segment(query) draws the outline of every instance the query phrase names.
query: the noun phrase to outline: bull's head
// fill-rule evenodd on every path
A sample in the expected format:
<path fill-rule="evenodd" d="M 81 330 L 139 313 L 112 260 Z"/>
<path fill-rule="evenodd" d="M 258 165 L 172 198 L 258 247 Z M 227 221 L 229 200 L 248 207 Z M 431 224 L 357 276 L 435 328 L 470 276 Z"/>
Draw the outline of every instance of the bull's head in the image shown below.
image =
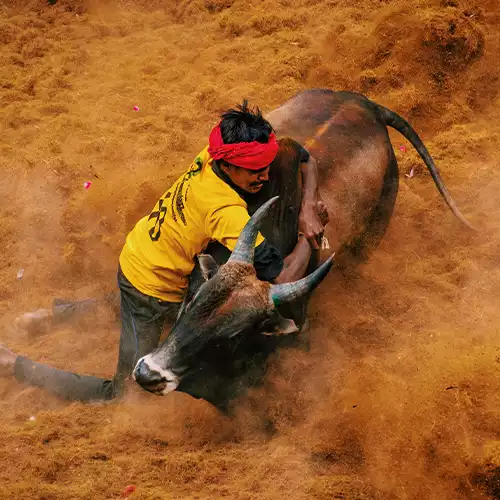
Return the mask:
<path fill-rule="evenodd" d="M 219 268 L 209 255 L 200 256 L 199 260 L 205 280 L 189 303 L 184 303 L 172 331 L 162 345 L 138 361 L 133 374 L 136 381 L 145 389 L 151 392 L 162 395 L 175 390 L 183 377 L 196 367 L 197 356 L 209 343 L 220 342 L 237 335 L 260 334 L 286 334 L 298 331 L 295 323 L 280 316 L 276 308 L 281 304 L 298 299 L 313 290 L 322 280 L 331 268 L 333 255 L 309 276 L 295 282 L 275 285 L 258 280 L 253 266 L 254 250 L 259 224 L 268 209 L 278 197 L 274 197 L 260 207 L 246 225 L 239 238 L 235 248 L 227 262 Z"/>

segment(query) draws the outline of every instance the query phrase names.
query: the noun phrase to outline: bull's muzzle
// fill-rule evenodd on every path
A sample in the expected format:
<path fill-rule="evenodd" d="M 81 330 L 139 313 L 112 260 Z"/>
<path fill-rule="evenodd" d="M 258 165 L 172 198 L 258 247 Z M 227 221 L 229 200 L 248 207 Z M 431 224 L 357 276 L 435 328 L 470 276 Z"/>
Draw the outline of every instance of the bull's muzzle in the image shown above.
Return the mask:
<path fill-rule="evenodd" d="M 164 395 L 175 390 L 179 384 L 178 378 L 169 370 L 163 369 L 157 366 L 149 356 L 145 356 L 139 360 L 134 370 L 133 375 L 136 382 L 143 388 L 148 391 L 158 395 Z"/>

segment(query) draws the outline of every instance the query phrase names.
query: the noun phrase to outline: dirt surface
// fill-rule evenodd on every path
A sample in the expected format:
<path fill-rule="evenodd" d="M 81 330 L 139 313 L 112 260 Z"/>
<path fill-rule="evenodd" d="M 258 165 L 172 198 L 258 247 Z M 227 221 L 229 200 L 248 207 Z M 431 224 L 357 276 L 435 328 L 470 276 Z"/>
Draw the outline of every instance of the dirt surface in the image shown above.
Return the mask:
<path fill-rule="evenodd" d="M 130 499 L 198 498 L 450 500 L 500 498 L 500 342 L 499 338 L 500 258 L 499 89 L 500 10 L 497 0 L 329 0 L 214 0 L 85 2 L 59 0 L 54 4 L 3 0 L 0 4 L 0 200 L 0 280 L 0 341 L 32 359 L 83 373 L 112 376 L 117 358 L 118 328 L 109 314 L 82 324 L 28 337 L 11 326 L 19 313 L 50 305 L 51 296 L 87 298 L 113 289 L 118 255 L 127 233 L 203 146 L 219 112 L 246 97 L 267 112 L 301 89 L 316 87 L 359 91 L 406 117 L 421 134 L 459 207 L 480 230 L 475 234 L 465 231 L 446 208 L 417 154 L 397 133 L 391 133 L 401 170 L 401 186 L 395 214 L 384 240 L 369 262 L 351 276 L 329 275 L 311 303 L 311 352 L 287 350 L 272 362 L 265 386 L 242 401 L 234 421 L 220 416 L 208 404 L 177 393 L 161 399 L 132 386 L 124 402 L 101 405 L 70 404 L 6 378 L 0 381 L 1 437 L 0 497 L 7 499 L 119 499 L 127 485 L 137 486 Z"/>

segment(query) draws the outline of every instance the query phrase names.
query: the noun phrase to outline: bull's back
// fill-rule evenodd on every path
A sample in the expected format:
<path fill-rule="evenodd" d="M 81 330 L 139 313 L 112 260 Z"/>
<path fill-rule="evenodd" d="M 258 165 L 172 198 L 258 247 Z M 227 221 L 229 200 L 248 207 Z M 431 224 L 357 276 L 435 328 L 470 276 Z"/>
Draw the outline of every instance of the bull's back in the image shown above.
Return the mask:
<path fill-rule="evenodd" d="M 303 92 L 298 94 L 266 116 L 276 130 L 278 136 L 290 136 L 302 144 L 318 161 L 321 193 L 329 208 L 331 222 L 328 226 L 326 232 L 333 250 L 337 250 L 345 243 L 350 241 L 364 231 L 367 217 L 379 202 L 385 174 L 392 157 L 392 149 L 385 124 L 380 119 L 375 105 L 361 95 L 348 92 L 335 92 L 317 89 Z"/>

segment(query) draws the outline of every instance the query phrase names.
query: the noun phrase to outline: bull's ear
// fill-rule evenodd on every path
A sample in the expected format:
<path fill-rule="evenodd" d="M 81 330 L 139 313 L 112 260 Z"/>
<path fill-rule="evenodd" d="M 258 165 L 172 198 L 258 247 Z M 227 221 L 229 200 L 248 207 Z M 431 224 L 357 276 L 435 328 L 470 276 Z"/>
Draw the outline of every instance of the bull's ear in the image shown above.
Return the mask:
<path fill-rule="evenodd" d="M 299 332 L 299 329 L 296 324 L 294 320 L 286 318 L 280 317 L 277 320 L 272 322 L 265 326 L 264 330 L 261 333 L 264 335 L 287 335 Z"/>
<path fill-rule="evenodd" d="M 218 265 L 211 255 L 207 254 L 201 254 L 197 257 L 199 262 L 202 274 L 204 279 L 208 280 L 215 275 L 218 271 L 219 266 Z"/>

